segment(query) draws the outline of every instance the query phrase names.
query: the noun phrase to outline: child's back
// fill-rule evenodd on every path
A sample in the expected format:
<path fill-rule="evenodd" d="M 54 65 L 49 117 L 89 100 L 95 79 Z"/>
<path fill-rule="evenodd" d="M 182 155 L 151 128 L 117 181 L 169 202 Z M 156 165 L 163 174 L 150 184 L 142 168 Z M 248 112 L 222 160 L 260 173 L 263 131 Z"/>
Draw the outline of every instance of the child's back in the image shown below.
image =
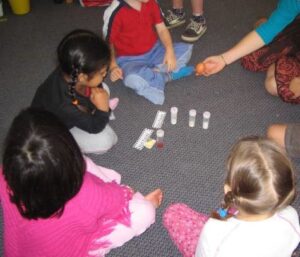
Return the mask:
<path fill-rule="evenodd" d="M 295 209 L 290 206 L 295 199 L 296 191 L 296 181 L 293 167 L 284 150 L 272 141 L 262 138 L 252 137 L 242 139 L 234 145 L 227 161 L 227 174 L 224 186 L 224 197 L 221 207 L 211 214 L 211 218 L 195 211 L 183 204 L 175 204 L 170 206 L 164 214 L 164 223 L 176 245 L 185 257 L 255 257 L 290 257 L 300 241 L 300 233 L 299 218 Z"/>
<path fill-rule="evenodd" d="M 210 218 L 205 225 L 201 233 L 198 247 L 196 253 L 196 257 L 206 256 L 231 257 L 290 257 L 292 252 L 297 246 L 299 242 L 300 231 L 298 214 L 294 208 L 289 206 L 283 210 L 278 212 L 268 219 L 257 221 L 246 221 L 240 220 L 234 217 L 230 218 L 226 221 Z"/>
<path fill-rule="evenodd" d="M 69 131 L 59 119 L 49 112 L 30 108 L 23 111 L 15 118 L 5 141 L 3 160 L 3 168 L 0 167 L 0 196 L 4 220 L 4 252 L 6 257 L 61 257 L 72 256 L 76 257 L 97 256 L 105 256 L 111 249 L 121 246 L 129 240 L 145 231 L 155 220 L 155 208 L 160 205 L 162 198 L 162 193 L 160 189 L 155 190 L 145 197 L 138 192 L 134 192 L 130 187 L 120 184 L 120 175 L 114 171 L 97 166 L 89 159 L 83 157 L 79 148 Z"/>

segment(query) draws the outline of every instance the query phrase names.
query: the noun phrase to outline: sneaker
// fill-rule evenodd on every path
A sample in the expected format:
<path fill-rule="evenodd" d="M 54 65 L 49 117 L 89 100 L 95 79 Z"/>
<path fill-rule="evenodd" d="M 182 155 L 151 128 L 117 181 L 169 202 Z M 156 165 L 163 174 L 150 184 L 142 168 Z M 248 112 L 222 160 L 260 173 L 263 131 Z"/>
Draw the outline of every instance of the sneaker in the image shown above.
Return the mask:
<path fill-rule="evenodd" d="M 176 72 L 172 72 L 171 75 L 171 79 L 173 80 L 177 80 L 182 78 L 185 77 L 189 76 L 194 73 L 194 67 L 192 66 L 185 66 L 183 67 Z"/>
<path fill-rule="evenodd" d="M 167 10 L 168 14 L 164 17 L 166 27 L 169 29 L 174 28 L 180 26 L 180 25 L 185 23 L 185 14 L 184 12 L 180 14 L 175 12 L 172 10 Z"/>
<path fill-rule="evenodd" d="M 182 39 L 183 40 L 190 43 L 193 42 L 197 41 L 205 32 L 207 28 L 206 23 L 204 22 L 198 22 L 193 19 L 191 19 L 189 24 L 185 30 L 181 37 Z"/>

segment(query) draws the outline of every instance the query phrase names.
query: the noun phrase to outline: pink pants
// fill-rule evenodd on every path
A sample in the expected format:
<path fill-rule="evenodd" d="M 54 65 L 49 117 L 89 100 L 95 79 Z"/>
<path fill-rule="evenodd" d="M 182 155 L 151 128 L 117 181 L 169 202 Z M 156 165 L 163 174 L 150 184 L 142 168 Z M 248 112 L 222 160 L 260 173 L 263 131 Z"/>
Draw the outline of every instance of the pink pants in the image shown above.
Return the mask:
<path fill-rule="evenodd" d="M 89 251 L 89 256 L 93 256 L 102 257 L 106 255 L 109 251 L 113 249 L 121 246 L 130 240 L 134 237 L 141 234 L 155 222 L 155 208 L 151 202 L 145 199 L 142 193 L 136 192 L 133 196 L 129 203 L 130 217 L 130 221 L 131 225 L 126 227 L 123 223 L 119 223 L 113 227 L 113 231 L 107 235 L 100 238 L 96 242 L 103 246 L 98 249 Z M 114 181 L 120 185 L 121 179 L 120 174 L 113 170 L 102 167 L 95 164 L 92 160 L 85 156 L 86 167 L 87 171 L 102 179 L 103 181 L 107 182 Z"/>
<path fill-rule="evenodd" d="M 203 214 L 197 212 L 190 208 L 186 205 L 182 203 L 178 203 L 169 206 L 166 210 L 163 216 L 163 223 L 165 227 L 168 231 L 171 238 L 181 253 L 185 257 L 192 257 L 195 255 L 196 249 L 200 234 L 205 223 L 209 217 Z"/>

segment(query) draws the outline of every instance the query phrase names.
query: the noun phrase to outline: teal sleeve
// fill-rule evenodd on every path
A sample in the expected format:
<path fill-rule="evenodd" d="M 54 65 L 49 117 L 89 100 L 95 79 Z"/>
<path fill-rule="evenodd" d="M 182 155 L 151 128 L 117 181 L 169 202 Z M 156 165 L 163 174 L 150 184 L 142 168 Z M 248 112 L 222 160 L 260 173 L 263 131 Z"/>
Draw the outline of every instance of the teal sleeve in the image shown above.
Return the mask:
<path fill-rule="evenodd" d="M 277 7 L 272 13 L 268 20 L 257 28 L 256 31 L 262 39 L 266 45 L 267 44 L 270 43 L 274 38 L 277 34 L 278 34 L 288 25 L 293 21 L 300 12 L 300 0 L 279 0 L 278 6 Z"/>

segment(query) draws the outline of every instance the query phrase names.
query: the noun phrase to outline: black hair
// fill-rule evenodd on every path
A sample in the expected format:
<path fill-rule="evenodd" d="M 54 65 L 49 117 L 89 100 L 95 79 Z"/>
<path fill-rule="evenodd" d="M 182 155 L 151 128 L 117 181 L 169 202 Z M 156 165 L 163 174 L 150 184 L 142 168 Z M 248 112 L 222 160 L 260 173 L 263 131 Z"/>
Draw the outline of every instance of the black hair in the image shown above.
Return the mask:
<path fill-rule="evenodd" d="M 85 163 L 80 150 L 77 144 L 69 131 L 61 121 L 55 116 L 49 112 L 38 110 L 31 107 L 20 112 L 13 121 L 5 141 L 3 157 L 3 174 L 7 183 L 11 202 L 16 205 L 21 215 L 28 219 L 47 218 L 55 215 L 60 216 L 63 212 L 65 204 L 78 193 L 82 185 L 85 168 Z"/>
<path fill-rule="evenodd" d="M 111 52 L 108 44 L 100 37 L 93 32 L 88 30 L 78 29 L 71 32 L 64 37 L 60 43 L 57 49 L 57 53 L 60 69 L 61 67 L 62 72 L 71 78 L 71 82 L 69 84 L 69 94 L 71 95 L 73 104 L 83 111 L 87 111 L 87 109 L 80 105 L 78 100 L 76 97 L 75 88 L 76 82 L 77 84 L 79 74 L 82 73 L 86 74 L 90 77 L 92 77 L 94 73 L 100 70 L 105 67 L 109 66 L 111 58 Z"/>

